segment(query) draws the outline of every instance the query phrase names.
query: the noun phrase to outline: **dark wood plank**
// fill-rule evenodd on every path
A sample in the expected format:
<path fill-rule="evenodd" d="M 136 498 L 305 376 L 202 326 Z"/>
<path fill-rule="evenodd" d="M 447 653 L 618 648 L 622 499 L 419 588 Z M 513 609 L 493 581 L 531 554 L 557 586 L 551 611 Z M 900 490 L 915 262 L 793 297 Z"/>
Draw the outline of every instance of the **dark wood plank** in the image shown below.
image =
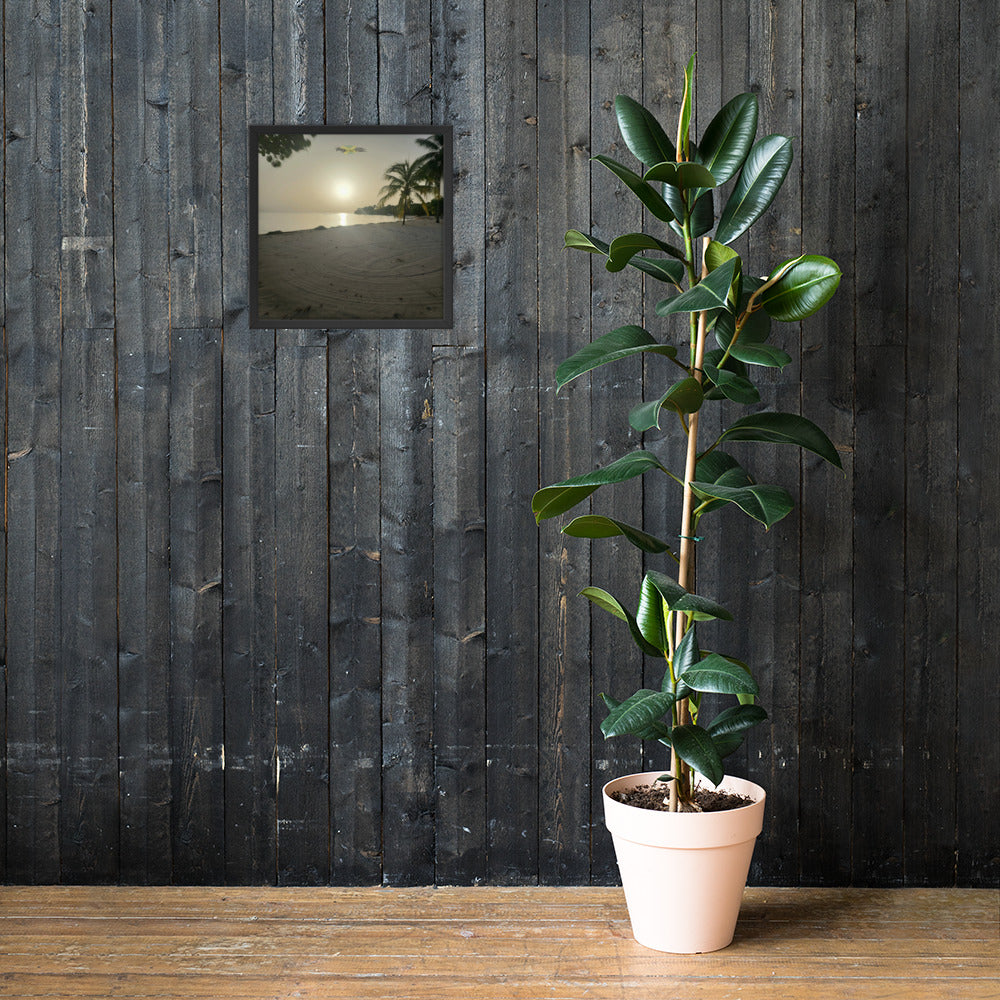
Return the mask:
<path fill-rule="evenodd" d="M 538 863 L 537 760 L 538 719 L 537 682 L 538 619 L 537 536 L 531 522 L 530 498 L 538 487 L 537 362 L 537 302 L 534 272 L 537 242 L 535 199 L 537 129 L 534 2 L 500 3 L 489 1 L 485 5 L 486 41 L 486 244 L 485 269 L 486 415 L 487 605 L 487 768 L 488 878 L 496 881 L 524 883 L 536 880 Z"/>
<path fill-rule="evenodd" d="M 171 756 L 173 760 L 171 830 L 174 883 L 210 883 L 224 880 L 224 726 L 222 693 L 221 582 L 221 334 L 220 329 L 172 330 L 170 381 L 170 606 L 171 635 L 169 700 Z"/>
<path fill-rule="evenodd" d="M 331 880 L 338 884 L 374 884 L 382 880 L 382 827 L 381 556 L 379 402 L 380 334 L 376 330 L 338 332 L 330 336 L 328 362 L 329 482 L 329 562 Z M 376 0 L 339 0 L 326 4 L 327 39 L 336 39 L 338 56 L 326 59 L 326 115 L 329 123 L 376 123 L 378 110 L 378 13 Z"/>
<path fill-rule="evenodd" d="M 643 657 L 620 628 L 621 623 L 598 609 L 591 609 L 591 784 L 592 848 L 591 879 L 599 884 L 620 882 L 610 837 L 603 824 L 602 786 L 614 777 L 642 769 L 641 745 L 631 737 L 606 741 L 599 727 L 605 713 L 601 693 L 621 699 L 643 685 Z M 635 162 L 620 136 L 613 102 L 618 93 L 642 100 L 642 5 L 626 0 L 592 13 L 590 52 L 590 156 L 603 154 L 627 163 Z M 638 445 L 627 423 L 627 410 L 642 397 L 642 362 L 628 360 L 594 371 L 590 377 L 590 468 L 607 465 Z M 586 200 L 571 208 L 565 227 L 592 231 L 605 240 L 642 228 L 641 205 L 602 165 L 588 162 L 590 219 L 586 219 Z M 590 339 L 596 339 L 619 326 L 642 322 L 642 283 L 638 272 L 611 274 L 597 258 L 591 262 Z M 636 606 L 642 574 L 642 555 L 620 537 L 591 543 L 590 583 L 607 590 L 629 606 Z M 623 487 L 601 490 L 592 503 L 594 511 L 634 524 L 643 523 L 643 487 L 631 482 Z M 580 379 L 565 390 L 567 398 L 587 392 L 586 381 Z"/>
<path fill-rule="evenodd" d="M 61 879 L 75 883 L 117 881 L 119 865 L 119 837 L 117 641 L 116 634 L 115 384 L 114 341 L 112 330 L 66 330 L 63 335 L 63 354 L 70 362 L 64 367 L 60 404 L 60 521 L 58 566 L 62 593 L 59 658 L 61 751 L 60 788 Z"/>
<path fill-rule="evenodd" d="M 903 762 L 902 758 L 904 686 L 904 567 L 905 473 L 904 469 L 906 392 L 899 361 L 906 344 L 907 218 L 887 192 L 906 190 L 905 12 L 897 3 L 880 8 L 857 8 L 856 118 L 856 272 L 855 301 L 856 345 L 854 495 L 854 537 L 853 806 L 852 882 L 865 885 L 892 885 L 902 880 L 903 824 Z"/>
<path fill-rule="evenodd" d="M 256 237 L 256 220 L 246 218 L 247 122 L 267 122 L 273 115 L 272 19 L 270 3 L 224 0 L 220 9 L 222 168 L 223 295 L 225 328 L 222 375 L 223 435 L 223 677 L 225 689 L 226 796 L 226 875 L 228 883 L 272 883 L 276 880 L 275 733 L 276 582 L 275 577 L 276 512 L 275 501 L 275 331 L 249 329 L 247 306 L 248 240 Z"/>
<path fill-rule="evenodd" d="M 432 57 L 436 119 L 453 128 L 454 155 L 452 224 L 455 248 L 453 329 L 435 333 L 435 343 L 464 345 L 435 348 L 433 374 L 434 549 L 435 783 L 438 794 L 435 819 L 435 881 L 440 884 L 466 884 L 486 877 L 485 620 L 486 616 L 485 511 L 484 293 L 485 289 L 483 223 L 485 208 L 484 5 L 476 0 L 435 3 L 432 8 Z"/>
<path fill-rule="evenodd" d="M 589 202 L 590 166 L 586 153 L 590 134 L 589 69 L 581 57 L 590 50 L 590 22 L 579 10 L 559 2 L 540 0 L 538 7 L 538 169 L 553 193 L 538 202 L 539 395 L 538 400 L 540 435 L 539 474 L 544 485 L 589 471 L 591 466 L 590 395 L 585 384 L 572 393 L 555 393 L 555 370 L 559 363 L 587 343 L 590 333 L 590 266 L 588 255 L 562 251 L 565 230 L 585 224 L 571 217 Z M 539 643 L 539 876 L 541 883 L 588 882 L 590 875 L 590 683 L 581 683 L 581 666 L 590 660 L 590 604 L 578 594 L 590 581 L 589 543 L 560 534 L 559 529 L 572 515 L 544 522 L 539 531 L 539 635 L 547 637 Z"/>
<path fill-rule="evenodd" d="M 846 474 L 842 477 L 810 458 L 803 461 L 801 585 L 800 770 L 799 835 L 802 879 L 808 883 L 845 883 L 851 879 L 851 717 L 844 709 L 844 692 L 850 690 L 852 655 L 852 530 L 854 341 L 853 336 L 855 216 L 842 206 L 854 204 L 855 179 L 853 164 L 841 153 L 854 128 L 854 77 L 843 70 L 854 58 L 854 5 L 839 4 L 821 8 L 804 7 L 803 135 L 801 153 L 803 250 L 833 257 L 844 273 L 833 301 L 803 324 L 802 356 L 803 414 L 823 428 L 838 448 Z"/>
<path fill-rule="evenodd" d="M 959 32 L 959 8 L 920 3 L 908 16 L 908 271 L 906 391 L 905 646 L 905 702 L 903 771 L 904 881 L 910 885 L 949 884 L 954 881 L 956 810 L 956 608 L 958 600 L 958 556 L 954 542 L 957 517 L 956 472 L 958 425 L 958 365 L 941 362 L 957 357 L 960 340 L 955 318 L 959 307 L 959 259 L 950 240 L 942 241 L 942 233 L 953 232 L 960 208 L 959 187 L 947 170 L 928 171 L 927 163 L 944 164 L 958 146 L 958 65 L 952 45 Z"/>
<path fill-rule="evenodd" d="M 6 881 L 7 863 L 7 786 L 8 752 L 6 718 L 8 657 L 7 652 L 7 526 L 5 517 L 4 531 L 0 533 L 0 564 L 4 569 L 0 574 L 0 657 L 0 733 L 4 733 L 0 740 L 0 882 Z M 6 406 L 8 383 L 8 367 L 5 349 L 0 367 L 0 387 L 5 403 L 0 420 L 0 432 L 3 436 L 4 448 L 3 460 L 0 464 L 0 487 L 7 496 L 7 419 Z M 5 211 L 0 213 L 0 319 L 4 314 L 6 299 L 4 285 L 6 277 Z M 0 162 L 0 192 L 6 198 L 6 178 L 4 162 Z M 0 103 L 4 100 L 4 74 L 0 74 Z"/>
<path fill-rule="evenodd" d="M 277 875 L 279 884 L 324 884 L 330 879 L 328 547 L 327 343 L 325 331 L 278 331 L 276 360 L 275 481 L 277 569 L 277 766 Z M 274 112 L 276 121 L 310 123 L 323 121 L 324 63 L 323 11 L 320 5 L 275 5 L 273 14 Z"/>
<path fill-rule="evenodd" d="M 386 330 L 381 339 L 380 411 L 381 417 L 382 651 L 383 881 L 392 884 L 420 884 L 434 880 L 433 637 L 433 489 L 432 338 L 422 331 Z M 430 122 L 432 113 L 430 99 L 431 61 L 429 12 L 426 4 L 411 1 L 379 9 L 379 120 L 385 124 Z"/>
<path fill-rule="evenodd" d="M 979 238 L 982 233 L 994 233 L 1000 223 L 1000 207 L 995 192 L 995 178 L 981 167 L 1000 156 L 1000 134 L 993 111 L 1000 94 L 993 56 L 1000 41 L 1000 27 L 988 2 L 975 2 L 961 5 L 959 159 L 961 288 L 959 305 L 960 333 L 958 360 L 959 405 L 958 420 L 958 549 L 957 768 L 957 884 L 988 887 L 1000 885 L 1000 855 L 996 843 L 996 808 L 988 792 L 1000 771 L 1000 688 L 996 682 L 995 651 L 1000 645 L 1000 538 L 995 513 L 1000 507 L 1000 463 L 996 462 L 995 428 L 1000 417 L 1000 408 L 990 375 L 1000 363 L 1000 345 L 996 336 L 1000 315 L 994 289 L 1000 258 L 996 240 Z"/>
<path fill-rule="evenodd" d="M 170 6 L 169 34 L 171 47 L 170 102 L 168 110 L 170 133 L 170 203 L 171 326 L 175 329 L 217 328 L 222 324 L 221 268 L 222 262 L 220 199 L 220 113 L 219 0 L 193 0 Z"/>
<path fill-rule="evenodd" d="M 114 250 L 117 374 L 118 708 L 120 819 L 120 879 L 126 883 L 169 882 L 172 875 L 170 804 L 171 778 L 168 699 L 170 635 L 168 610 L 170 589 L 168 543 L 169 499 L 169 263 L 166 233 L 169 203 L 167 102 L 169 59 L 167 16 L 161 4 L 148 0 L 116 12 L 114 58 L 115 148 L 139 151 L 140 155 L 117 158 L 114 182 L 115 236 Z"/>
<path fill-rule="evenodd" d="M 60 592 L 58 582 L 60 387 L 60 148 L 59 3 L 15 6 L 4 15 L 5 51 L 22 53 L 5 70 L 5 318 L 7 383 L 7 580 L 16 583 L 7 592 L 7 726 L 7 879 L 16 882 L 56 882 L 60 878 L 59 785 L 61 750 L 58 710 Z"/>

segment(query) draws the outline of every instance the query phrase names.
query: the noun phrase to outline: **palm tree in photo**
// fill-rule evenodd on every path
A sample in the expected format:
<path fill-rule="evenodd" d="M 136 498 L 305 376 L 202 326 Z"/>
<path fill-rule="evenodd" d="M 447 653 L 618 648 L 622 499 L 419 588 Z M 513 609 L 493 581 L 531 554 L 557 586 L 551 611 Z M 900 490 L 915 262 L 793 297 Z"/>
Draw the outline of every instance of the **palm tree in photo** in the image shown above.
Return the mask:
<path fill-rule="evenodd" d="M 401 215 L 403 225 L 405 225 L 406 214 L 416 200 L 425 205 L 423 195 L 430 190 L 426 179 L 416 163 L 405 161 L 391 165 L 383 174 L 387 182 L 379 192 L 378 207 L 383 207 L 393 199 L 398 199 L 398 208 Z"/>
<path fill-rule="evenodd" d="M 415 163 L 425 177 L 428 185 L 433 187 L 435 193 L 436 221 L 440 223 L 443 204 L 441 188 L 444 166 L 444 135 L 440 133 L 434 133 L 427 136 L 416 139 L 417 145 L 429 151 L 418 158 Z"/>

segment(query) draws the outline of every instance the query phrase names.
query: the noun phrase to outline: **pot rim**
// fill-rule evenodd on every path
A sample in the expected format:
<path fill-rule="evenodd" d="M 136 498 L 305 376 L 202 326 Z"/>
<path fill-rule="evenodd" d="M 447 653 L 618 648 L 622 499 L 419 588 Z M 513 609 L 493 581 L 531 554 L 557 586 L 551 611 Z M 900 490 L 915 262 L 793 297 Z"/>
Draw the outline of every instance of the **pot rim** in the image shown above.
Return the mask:
<path fill-rule="evenodd" d="M 712 812 L 670 812 L 645 809 L 641 807 L 619 802 L 609 795 L 609 788 L 617 782 L 629 779 L 639 779 L 632 782 L 633 786 L 653 783 L 664 771 L 658 771 L 636 772 L 616 776 L 602 786 L 602 796 L 618 808 L 655 816 L 668 816 L 671 820 L 694 821 L 708 817 L 723 815 L 734 816 L 757 807 L 766 800 L 766 792 L 763 787 L 745 778 L 727 774 L 716 788 L 720 788 L 731 779 L 750 787 L 740 793 L 753 795 L 753 801 L 740 807 Z M 706 785 L 699 782 L 702 787 L 711 787 L 710 782 Z M 705 780 L 699 773 L 698 778 Z"/>

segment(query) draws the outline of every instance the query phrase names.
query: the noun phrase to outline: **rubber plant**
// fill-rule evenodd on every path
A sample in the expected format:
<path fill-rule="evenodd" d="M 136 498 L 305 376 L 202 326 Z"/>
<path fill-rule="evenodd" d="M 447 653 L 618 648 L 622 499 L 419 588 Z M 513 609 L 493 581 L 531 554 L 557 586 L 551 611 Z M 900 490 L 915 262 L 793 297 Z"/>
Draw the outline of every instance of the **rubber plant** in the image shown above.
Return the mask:
<path fill-rule="evenodd" d="M 603 155 L 592 157 L 621 181 L 659 225 L 660 234 L 626 233 L 607 242 L 574 229 L 566 233 L 565 246 L 606 258 L 607 271 L 631 269 L 664 287 L 654 313 L 677 327 L 675 338 L 658 339 L 639 325 L 620 326 L 583 347 L 556 369 L 557 390 L 600 366 L 645 354 L 659 357 L 670 376 L 657 397 L 634 406 L 628 416 L 632 429 L 645 435 L 665 422 L 687 437 L 684 470 L 670 471 L 651 448 L 641 447 L 596 470 L 541 488 L 531 504 L 537 522 L 567 513 L 602 487 L 651 473 L 661 475 L 678 502 L 679 545 L 653 536 L 642 528 L 599 514 L 578 515 L 561 529 L 567 535 L 593 539 L 621 536 L 651 559 L 673 559 L 675 574 L 649 569 L 642 578 L 636 613 L 605 590 L 589 586 L 581 594 L 625 623 L 636 645 L 665 668 L 659 689 L 641 689 L 622 699 L 602 694 L 609 711 L 601 727 L 606 737 L 626 735 L 657 741 L 670 749 L 669 809 L 691 809 L 694 770 L 717 786 L 724 776 L 723 759 L 739 747 L 748 729 L 767 718 L 750 668 L 736 658 L 699 647 L 698 622 L 733 617 L 716 602 L 695 592 L 696 549 L 707 516 L 731 504 L 768 529 L 792 510 L 793 500 L 782 486 L 761 483 L 726 448 L 730 442 L 757 442 L 803 447 L 840 469 L 839 455 L 824 431 L 800 414 L 756 409 L 761 397 L 751 373 L 762 368 L 782 369 L 792 358 L 771 340 L 772 322 L 797 323 L 819 310 L 836 291 L 842 273 L 829 257 L 808 254 L 782 261 L 763 278 L 750 275 L 732 245 L 765 213 L 783 184 L 792 161 L 792 139 L 776 134 L 757 139 L 758 102 L 751 92 L 734 97 L 714 116 L 697 145 L 691 138 L 694 56 L 687 66 L 675 142 L 650 112 L 630 97 L 618 96 L 614 105 L 624 143 L 642 166 L 641 172 Z M 724 429 L 711 441 L 699 441 L 699 413 L 708 405 L 722 405 Z M 734 695 L 737 702 L 707 721 L 700 713 L 704 694 Z M 734 406 L 756 408 L 726 423 Z M 716 196 L 728 184 L 728 198 Z"/>

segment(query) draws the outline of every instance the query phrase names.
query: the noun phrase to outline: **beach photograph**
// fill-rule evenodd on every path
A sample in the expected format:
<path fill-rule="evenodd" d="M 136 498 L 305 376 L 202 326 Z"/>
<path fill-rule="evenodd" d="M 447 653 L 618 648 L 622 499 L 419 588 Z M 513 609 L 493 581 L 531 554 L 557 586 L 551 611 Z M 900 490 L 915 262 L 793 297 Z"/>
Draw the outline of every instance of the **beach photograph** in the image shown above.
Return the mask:
<path fill-rule="evenodd" d="M 251 321 L 254 326 L 444 327 L 450 325 L 450 282 L 451 208 L 445 170 L 450 163 L 450 130 L 443 127 L 383 127 L 351 130 L 314 127 L 251 126 L 251 149 L 257 150 L 251 178 L 256 231 L 251 248 Z"/>

